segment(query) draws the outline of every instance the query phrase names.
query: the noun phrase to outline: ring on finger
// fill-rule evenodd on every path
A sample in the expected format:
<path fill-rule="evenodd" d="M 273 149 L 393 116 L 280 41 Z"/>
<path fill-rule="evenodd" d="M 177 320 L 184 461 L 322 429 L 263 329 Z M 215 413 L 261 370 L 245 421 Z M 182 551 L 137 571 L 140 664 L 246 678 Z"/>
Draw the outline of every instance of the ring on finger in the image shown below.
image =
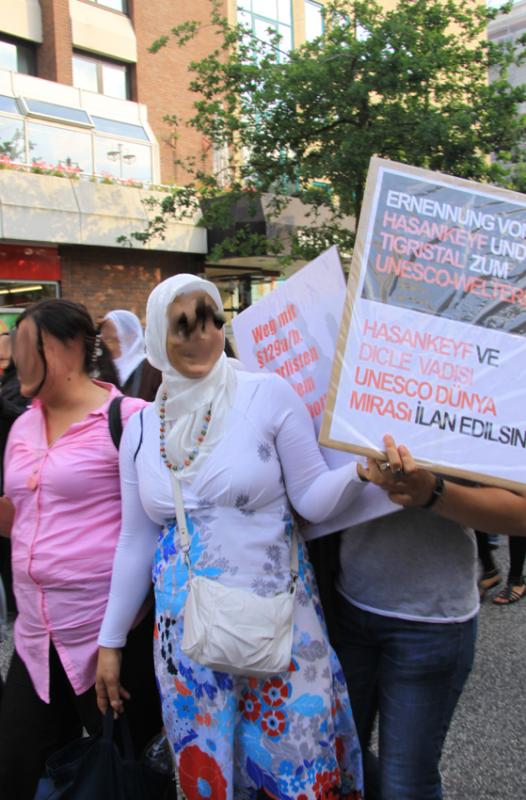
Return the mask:
<path fill-rule="evenodd" d="M 385 461 L 378 464 L 378 467 L 381 472 L 384 472 L 390 469 L 390 465 L 389 461 Z"/>

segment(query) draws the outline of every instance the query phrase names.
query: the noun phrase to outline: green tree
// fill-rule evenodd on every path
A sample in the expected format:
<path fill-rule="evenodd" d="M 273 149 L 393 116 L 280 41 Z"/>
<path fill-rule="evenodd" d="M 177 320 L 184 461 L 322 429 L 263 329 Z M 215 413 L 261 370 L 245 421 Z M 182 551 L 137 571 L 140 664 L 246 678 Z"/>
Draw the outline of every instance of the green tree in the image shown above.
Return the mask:
<path fill-rule="evenodd" d="M 508 80 L 510 68 L 524 59 L 522 42 L 495 44 L 487 41 L 487 23 L 498 13 L 479 0 L 399 0 L 393 10 L 385 10 L 376 0 L 336 1 L 325 7 L 324 35 L 283 56 L 278 35 L 266 43 L 256 40 L 245 27 L 231 27 L 221 13 L 218 0 L 211 0 L 211 22 L 217 35 L 217 45 L 207 57 L 190 64 L 190 88 L 196 98 L 189 119 L 168 118 L 179 134 L 186 125 L 204 134 L 223 158 L 214 175 L 196 160 L 185 164 L 189 177 L 188 186 L 168 196 L 148 231 L 135 235 L 140 239 L 162 231 L 166 218 L 198 200 L 205 201 L 203 224 L 228 227 L 232 202 L 256 191 L 273 191 L 278 212 L 293 195 L 312 205 L 314 217 L 323 212 L 323 227 L 308 226 L 297 234 L 292 253 L 310 257 L 330 242 L 352 247 L 352 234 L 341 226 L 343 215 L 359 216 L 370 156 L 375 155 L 463 177 L 519 188 L 526 184 L 522 150 L 526 121 L 519 107 L 526 99 L 526 86 L 512 86 Z M 279 251 L 280 244 L 238 231 L 235 242 L 227 238 L 222 250 L 250 253 Z M 154 43 L 152 52 L 164 46 L 183 46 L 200 32 L 199 24 L 188 21 Z"/>

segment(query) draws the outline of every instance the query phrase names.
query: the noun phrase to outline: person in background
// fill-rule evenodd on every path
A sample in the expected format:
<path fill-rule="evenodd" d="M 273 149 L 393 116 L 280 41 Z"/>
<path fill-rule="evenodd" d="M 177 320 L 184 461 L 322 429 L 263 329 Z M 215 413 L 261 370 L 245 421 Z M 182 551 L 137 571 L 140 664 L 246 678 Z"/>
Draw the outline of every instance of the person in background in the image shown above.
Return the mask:
<path fill-rule="evenodd" d="M 25 410 L 28 404 L 28 398 L 23 397 L 20 391 L 20 386 L 16 371 L 16 367 L 12 356 L 14 332 L 5 332 L 0 335 L 0 369 L 2 370 L 0 378 L 0 452 L 1 458 L 0 471 L 0 494 L 3 493 L 3 457 L 9 431 L 13 423 Z"/>
<path fill-rule="evenodd" d="M 110 352 L 117 370 L 121 391 L 126 395 L 141 398 L 148 401 L 153 401 L 161 381 L 161 373 L 150 365 L 146 358 L 143 330 L 140 321 L 137 316 L 128 310 L 118 309 L 107 313 L 100 326 L 101 337 Z"/>
<path fill-rule="evenodd" d="M 526 535 L 526 496 L 495 487 L 462 485 L 417 466 L 407 448 L 396 445 L 391 435 L 384 438 L 387 459 L 381 463 L 369 458 L 366 469 L 359 463 L 358 474 L 386 491 L 392 501 L 405 507 L 400 511 L 353 527 L 344 532 L 341 540 L 335 644 L 346 678 L 366 767 L 366 795 L 369 800 L 439 800 L 443 798 L 439 765 L 443 744 L 458 701 L 473 664 L 479 602 L 475 537 L 472 528 Z M 378 759 L 368 750 L 376 715 L 379 723 Z"/>
<path fill-rule="evenodd" d="M 510 563 L 506 585 L 492 598 L 494 604 L 501 605 L 508 605 L 520 601 L 526 594 L 526 587 L 523 573 L 526 556 L 526 538 L 522 537 L 508 536 L 508 542 Z M 482 574 L 479 580 L 479 590 L 481 601 L 489 589 L 497 586 L 501 580 L 500 572 L 493 558 L 489 535 L 477 529 L 476 534 L 478 555 L 482 568 Z"/>
<path fill-rule="evenodd" d="M 7 613 L 7 604 L 2 579 L 0 576 L 0 646 L 6 637 Z M 3 680 L 0 675 L 0 706 L 1 706 L 3 694 L 3 686 L 4 688 Z"/>
<path fill-rule="evenodd" d="M 109 592 L 113 560 L 121 522 L 118 452 L 109 425 L 110 405 L 120 394 L 114 386 L 91 378 L 105 352 L 86 308 L 69 300 L 44 300 L 27 309 L 18 319 L 14 354 L 22 394 L 31 400 L 31 407 L 15 421 L 9 435 L 5 458 L 5 496 L 0 499 L 0 533 L 11 536 L 13 555 L 13 580 L 18 609 L 14 632 L 15 650 L 7 676 L 0 712 L 0 783 L 2 800 L 32 800 L 47 757 L 66 743 L 80 736 L 83 728 L 94 734 L 101 724 L 94 689 L 98 635 Z M 161 724 L 151 649 L 153 614 L 140 612 L 124 653 L 123 669 L 128 672 L 127 685 L 133 696 L 127 711 L 137 753 L 160 730 Z M 142 400 L 124 397 L 119 410 L 124 427 L 132 413 L 146 405 Z"/>
<path fill-rule="evenodd" d="M 15 366 L 12 356 L 14 331 L 0 334 L 0 368 L 2 372 L 0 379 L 0 495 L 3 494 L 3 463 L 8 434 L 14 421 L 24 412 L 28 404 L 28 399 L 21 395 Z M 11 548 L 9 539 L 0 537 L 0 576 L 4 586 L 7 612 L 11 614 L 16 613 L 16 604 L 12 588 L 11 557 Z"/>

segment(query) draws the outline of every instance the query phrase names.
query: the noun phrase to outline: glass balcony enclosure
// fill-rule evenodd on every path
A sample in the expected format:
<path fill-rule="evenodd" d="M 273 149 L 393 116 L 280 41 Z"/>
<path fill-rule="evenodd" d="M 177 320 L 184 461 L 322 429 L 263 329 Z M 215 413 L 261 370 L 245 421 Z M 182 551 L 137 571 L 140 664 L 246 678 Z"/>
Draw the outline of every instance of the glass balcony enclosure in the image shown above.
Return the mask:
<path fill-rule="evenodd" d="M 24 95 L 15 97 L 4 94 L 0 90 L 0 166 L 5 168 L 13 165 L 25 165 L 34 171 L 50 172 L 54 170 L 65 173 L 150 183 L 154 181 L 154 142 L 150 131 L 141 124 L 91 113 L 84 108 L 76 107 Z M 39 79 L 34 79 L 37 91 Z M 104 108 L 105 115 L 109 110 L 107 104 Z"/>

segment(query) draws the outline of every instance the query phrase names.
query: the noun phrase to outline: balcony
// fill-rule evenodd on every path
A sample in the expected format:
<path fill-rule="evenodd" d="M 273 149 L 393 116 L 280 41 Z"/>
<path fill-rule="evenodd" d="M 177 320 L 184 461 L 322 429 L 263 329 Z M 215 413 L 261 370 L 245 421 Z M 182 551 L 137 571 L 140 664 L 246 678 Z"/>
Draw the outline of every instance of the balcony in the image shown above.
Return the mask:
<path fill-rule="evenodd" d="M 37 173 L 9 167 L 0 163 L 0 226 L 1 238 L 8 241 L 47 244 L 70 244 L 94 246 L 118 247 L 117 238 L 145 229 L 148 220 L 148 205 L 144 201 L 152 196 L 162 197 L 163 193 L 144 188 L 107 183 L 80 178 Z M 200 213 L 196 212 L 168 225 L 164 239 L 151 240 L 147 245 L 134 243 L 134 248 L 200 254 L 207 253 L 207 231 L 198 225 Z"/>
<path fill-rule="evenodd" d="M 125 100 L 121 100 L 14 72 L 0 70 L 0 154 L 17 163 L 30 165 L 37 162 L 70 167 L 87 176 L 104 178 L 108 176 L 158 184 L 160 174 L 158 145 L 147 120 L 147 111 L 144 105 Z"/>
<path fill-rule="evenodd" d="M 145 229 L 148 217 L 148 207 L 143 201 L 154 194 L 160 175 L 158 145 L 148 124 L 146 107 L 140 104 L 108 97 L 18 73 L 0 70 L 0 237 L 5 240 L 40 243 L 77 244 L 118 247 L 117 237 Z M 198 225 L 198 213 L 170 225 L 165 238 L 145 245 L 134 243 L 134 247 L 193 253 L 206 253 L 206 231 Z"/>

